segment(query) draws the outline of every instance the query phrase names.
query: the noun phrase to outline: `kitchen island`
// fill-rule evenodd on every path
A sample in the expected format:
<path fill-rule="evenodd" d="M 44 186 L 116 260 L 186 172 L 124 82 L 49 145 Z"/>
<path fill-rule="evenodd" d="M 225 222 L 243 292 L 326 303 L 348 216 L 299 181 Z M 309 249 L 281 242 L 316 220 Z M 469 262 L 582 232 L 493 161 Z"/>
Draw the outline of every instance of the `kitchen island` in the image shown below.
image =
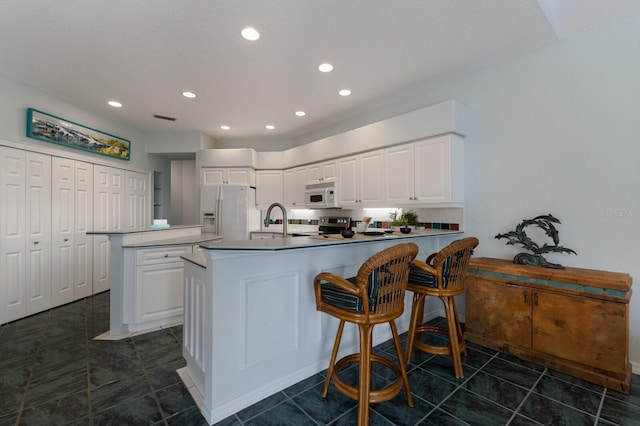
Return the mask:
<path fill-rule="evenodd" d="M 419 258 L 423 259 L 461 236 L 459 231 L 428 230 L 405 235 L 397 233 L 374 236 L 357 236 L 351 239 L 317 236 L 241 241 L 225 241 L 213 244 L 201 244 L 202 252 L 185 256 L 184 336 L 183 352 L 187 365 L 178 371 L 207 421 L 212 424 L 287 387 L 327 368 L 338 321 L 316 311 L 313 279 L 320 271 L 329 271 L 347 277 L 355 276 L 360 265 L 373 254 L 398 243 L 413 242 L 420 247 Z M 358 351 L 357 329 L 352 325 L 346 325 L 339 356 Z M 389 327 L 379 326 L 374 329 L 373 342 L 377 344 L 392 338 Z M 408 330 L 410 309 L 395 322 L 400 332 Z M 406 294 L 406 306 L 410 306 L 411 294 Z M 426 315 L 436 315 L 427 309 Z"/>
<path fill-rule="evenodd" d="M 183 316 L 183 261 L 179 256 L 196 251 L 201 243 L 219 241 L 220 237 L 214 234 L 202 233 L 199 225 L 187 226 L 183 225 L 164 228 L 133 231 L 104 231 L 86 232 L 92 235 L 105 235 L 109 236 L 110 252 L 109 272 L 111 281 L 110 290 L 110 329 L 96 338 L 103 339 L 121 339 L 138 333 L 153 331 L 161 327 L 181 323 Z"/>

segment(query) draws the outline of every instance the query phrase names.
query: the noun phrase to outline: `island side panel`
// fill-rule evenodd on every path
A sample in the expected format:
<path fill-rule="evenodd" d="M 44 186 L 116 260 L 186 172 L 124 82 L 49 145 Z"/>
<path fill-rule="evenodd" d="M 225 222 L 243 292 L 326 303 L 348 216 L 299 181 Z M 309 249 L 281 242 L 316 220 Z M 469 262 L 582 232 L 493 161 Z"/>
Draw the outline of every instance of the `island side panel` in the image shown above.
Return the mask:
<path fill-rule="evenodd" d="M 346 276 L 354 276 L 361 264 L 373 254 L 404 241 L 383 239 L 364 244 L 321 245 L 287 250 L 257 251 L 207 250 L 206 286 L 204 388 L 199 390 L 203 397 L 202 411 L 208 421 L 215 422 L 289 386 L 327 368 L 338 321 L 316 311 L 313 279 L 320 271 L 329 271 Z M 414 238 L 410 241 L 419 245 L 421 259 L 439 249 L 460 235 Z M 340 354 L 352 353 L 358 350 L 357 332 L 354 326 L 346 326 Z M 382 325 L 374 329 L 374 345 L 387 340 L 392 336 L 389 327 Z M 402 333 L 408 329 L 410 311 L 407 307 L 403 316 L 395 322 Z M 410 306 L 411 294 L 407 292 L 406 307 Z"/>

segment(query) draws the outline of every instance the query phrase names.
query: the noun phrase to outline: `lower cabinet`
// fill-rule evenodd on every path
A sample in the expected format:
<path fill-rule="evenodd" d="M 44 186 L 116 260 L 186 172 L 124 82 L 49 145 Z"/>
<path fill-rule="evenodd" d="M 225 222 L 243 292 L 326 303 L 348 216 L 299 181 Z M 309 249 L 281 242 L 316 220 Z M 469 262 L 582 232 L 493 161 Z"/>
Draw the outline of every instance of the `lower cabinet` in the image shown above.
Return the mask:
<path fill-rule="evenodd" d="M 628 357 L 629 345 L 629 303 L 632 279 L 629 274 L 575 268 L 553 269 L 515 264 L 507 260 L 479 258 L 470 262 L 466 294 L 466 340 L 498 350 L 601 385 L 625 393 L 630 389 L 631 369 Z"/>
<path fill-rule="evenodd" d="M 193 245 L 185 245 L 165 246 L 149 248 L 125 248 L 125 257 L 135 257 L 135 272 L 125 272 L 126 276 L 135 277 L 134 286 L 127 286 L 124 302 L 124 321 L 129 331 L 134 332 L 144 331 L 156 327 L 181 322 L 183 313 L 184 263 L 180 256 L 193 253 Z M 127 265 L 125 259 L 125 270 Z"/>
<path fill-rule="evenodd" d="M 182 285 L 184 278 L 183 261 L 157 265 L 138 266 L 137 271 L 136 287 L 137 295 L 137 322 L 144 322 L 179 316 L 182 316 L 183 306 L 183 290 Z"/>

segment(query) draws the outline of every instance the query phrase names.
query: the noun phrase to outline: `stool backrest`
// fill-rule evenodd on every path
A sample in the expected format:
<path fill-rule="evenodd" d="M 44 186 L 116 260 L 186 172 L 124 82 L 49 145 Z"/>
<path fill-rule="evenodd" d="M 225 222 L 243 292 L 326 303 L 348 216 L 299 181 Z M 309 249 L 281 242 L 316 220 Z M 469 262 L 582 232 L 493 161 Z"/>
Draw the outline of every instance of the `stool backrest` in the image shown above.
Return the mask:
<path fill-rule="evenodd" d="M 404 294 L 407 286 L 409 266 L 418 253 L 418 246 L 413 243 L 402 243 L 383 250 L 373 255 L 360 267 L 356 276 L 356 284 L 360 287 L 368 288 L 368 298 L 364 298 L 364 313 L 386 314 L 404 310 Z"/>
<path fill-rule="evenodd" d="M 474 248 L 479 244 L 479 240 L 474 237 L 467 237 L 453 242 L 435 254 L 429 257 L 427 264 L 432 260 L 431 264 L 437 272 L 436 276 L 438 289 L 445 289 L 449 291 L 463 291 L 465 285 L 468 266 Z"/>

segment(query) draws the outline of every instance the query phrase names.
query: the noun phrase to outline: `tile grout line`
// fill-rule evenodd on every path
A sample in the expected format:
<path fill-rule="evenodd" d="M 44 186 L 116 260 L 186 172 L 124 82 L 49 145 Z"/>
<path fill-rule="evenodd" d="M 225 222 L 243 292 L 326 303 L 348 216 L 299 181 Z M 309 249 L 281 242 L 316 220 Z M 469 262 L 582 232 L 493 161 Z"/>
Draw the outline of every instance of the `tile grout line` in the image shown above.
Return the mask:
<path fill-rule="evenodd" d="M 487 365 L 500 354 L 496 351 L 483 365 L 478 368 L 469 376 L 462 382 L 457 385 L 451 392 L 436 405 L 435 405 L 433 409 L 426 414 L 420 421 L 424 421 L 426 419 L 434 412 L 440 408 L 440 406 L 474 377 Z M 469 424 L 453 414 L 443 410 L 445 412 L 450 415 L 454 418 L 466 424 Z M 430 374 L 434 374 L 426 370 L 425 371 Z"/>
<path fill-rule="evenodd" d="M 25 385 L 23 395 L 17 414 L 15 426 L 19 426 L 25 407 L 28 394 L 29 388 L 33 379 L 38 357 L 40 353 L 42 346 L 42 342 L 51 321 L 47 321 L 47 326 L 43 328 L 38 342 L 38 346 L 35 354 L 27 382 Z M 51 313 L 51 309 L 47 313 L 50 317 Z"/>
<path fill-rule="evenodd" d="M 607 392 L 607 388 L 603 386 L 603 390 L 599 406 L 595 417 L 596 417 L 594 424 L 597 425 L 600 419 L 601 412 L 606 398 Z"/>
<path fill-rule="evenodd" d="M 511 423 L 520 410 L 524 404 L 525 402 L 533 392 L 538 383 L 542 380 L 542 378 L 548 370 L 549 369 L 545 367 L 545 368 L 540 375 L 536 381 L 528 391 L 527 394 L 520 403 L 509 420 L 508 419 L 507 425 Z"/>

